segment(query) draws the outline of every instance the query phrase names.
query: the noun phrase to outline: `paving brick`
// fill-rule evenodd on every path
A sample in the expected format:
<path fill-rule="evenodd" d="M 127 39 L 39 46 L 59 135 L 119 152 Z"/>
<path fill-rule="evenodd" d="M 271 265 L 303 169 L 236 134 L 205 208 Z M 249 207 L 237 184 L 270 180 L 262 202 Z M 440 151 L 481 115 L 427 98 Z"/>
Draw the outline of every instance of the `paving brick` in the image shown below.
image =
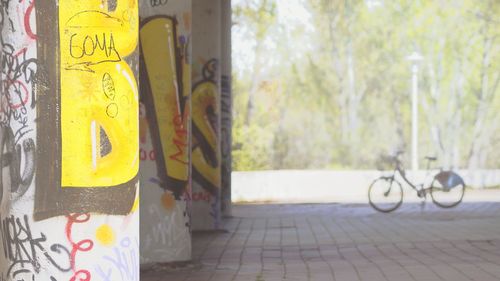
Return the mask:
<path fill-rule="evenodd" d="M 466 280 L 487 281 L 500 280 L 500 203 L 463 203 L 457 209 L 443 210 L 428 204 L 423 211 L 418 204 L 407 204 L 392 214 L 379 214 L 366 205 L 319 204 L 289 205 L 237 205 L 233 207 L 234 217 L 226 220 L 225 226 L 229 233 L 193 233 L 193 246 L 194 266 L 183 269 L 142 272 L 141 281 L 278 281 L 288 280 L 307 281 L 311 280 L 326 281 L 455 281 Z"/>

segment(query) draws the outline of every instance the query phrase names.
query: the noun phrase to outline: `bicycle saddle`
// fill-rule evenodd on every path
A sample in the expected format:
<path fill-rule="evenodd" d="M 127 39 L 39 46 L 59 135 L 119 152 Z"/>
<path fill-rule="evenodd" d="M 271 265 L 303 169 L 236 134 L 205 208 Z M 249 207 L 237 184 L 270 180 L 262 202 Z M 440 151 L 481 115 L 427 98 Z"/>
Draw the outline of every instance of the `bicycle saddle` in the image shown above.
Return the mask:
<path fill-rule="evenodd" d="M 437 159 L 437 157 L 433 157 L 427 156 L 424 158 L 430 161 L 436 161 Z"/>

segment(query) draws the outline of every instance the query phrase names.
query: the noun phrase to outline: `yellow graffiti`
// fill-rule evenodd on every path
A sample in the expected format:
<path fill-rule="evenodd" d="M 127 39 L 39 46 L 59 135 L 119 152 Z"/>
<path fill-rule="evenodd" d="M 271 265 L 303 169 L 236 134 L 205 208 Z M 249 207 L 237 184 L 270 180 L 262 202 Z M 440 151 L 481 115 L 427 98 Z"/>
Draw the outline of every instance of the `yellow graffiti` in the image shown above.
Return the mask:
<path fill-rule="evenodd" d="M 130 213 L 134 213 L 138 211 L 140 206 L 140 197 L 138 196 L 137 195 L 136 199 L 135 199 L 131 209 Z"/>
<path fill-rule="evenodd" d="M 104 224 L 97 228 L 95 236 L 96 236 L 96 239 L 101 245 L 106 246 L 111 246 L 115 243 L 116 237 L 115 239 L 115 234 L 113 230 L 109 225 L 105 224 Z"/>
<path fill-rule="evenodd" d="M 161 152 L 165 161 L 166 175 L 177 180 L 188 181 L 189 173 L 188 120 L 189 113 L 187 108 L 181 113 L 181 96 L 190 96 L 189 87 L 181 87 L 180 83 L 190 83 L 190 68 L 188 63 L 182 61 L 182 72 L 178 68 L 178 59 L 179 43 L 175 32 L 176 24 L 172 18 L 161 17 L 150 20 L 144 24 L 140 31 L 140 41 L 152 97 L 161 146 Z"/>
<path fill-rule="evenodd" d="M 192 99 L 192 113 L 193 123 L 203 137 L 204 143 L 210 147 L 203 147 L 203 144 L 198 140 L 198 146 L 193 150 L 192 155 L 193 167 L 208 181 L 216 188 L 220 188 L 221 184 L 220 151 L 217 146 L 218 142 L 217 133 L 214 127 L 214 121 L 210 118 L 218 118 L 219 108 L 217 101 L 218 89 L 216 84 L 211 82 L 203 82 L 196 86 L 193 92 Z M 215 159 L 211 161 L 207 160 L 203 152 L 203 148 L 210 151 L 214 152 Z M 209 112 L 211 110 L 212 117 Z"/>
<path fill-rule="evenodd" d="M 115 7 L 107 7 L 107 1 L 95 0 L 59 0 L 59 14 L 61 85 L 61 123 L 62 145 L 62 177 L 61 182 L 63 187 L 101 187 L 114 186 L 128 182 L 137 175 L 139 166 L 138 153 L 138 91 L 134 73 L 123 59 L 136 50 L 138 39 L 138 8 L 136 0 L 118 0 Z"/>

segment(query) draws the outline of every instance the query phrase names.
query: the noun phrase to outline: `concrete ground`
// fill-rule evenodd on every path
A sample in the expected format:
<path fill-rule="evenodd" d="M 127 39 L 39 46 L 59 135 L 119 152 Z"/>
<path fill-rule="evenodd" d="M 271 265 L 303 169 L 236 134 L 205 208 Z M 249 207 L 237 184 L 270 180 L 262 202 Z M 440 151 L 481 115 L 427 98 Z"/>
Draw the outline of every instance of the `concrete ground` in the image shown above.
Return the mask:
<path fill-rule="evenodd" d="M 403 281 L 408 280 L 421 281 L 446 280 L 455 281 L 468 280 L 487 281 L 500 280 L 500 202 L 465 202 L 455 209 L 447 210 L 439 209 L 429 202 L 424 206 L 413 203 L 403 204 L 400 209 L 390 214 L 377 213 L 365 204 L 243 205 L 234 205 L 233 218 L 224 220 L 227 232 L 211 233 L 194 233 L 194 263 L 187 265 L 156 267 L 143 272 L 140 280 L 149 281 L 171 280 L 176 281 L 216 281 L 235 280 L 242 281 L 313 280 L 326 281 L 330 280 L 343 281 L 357 280 L 362 281 Z"/>

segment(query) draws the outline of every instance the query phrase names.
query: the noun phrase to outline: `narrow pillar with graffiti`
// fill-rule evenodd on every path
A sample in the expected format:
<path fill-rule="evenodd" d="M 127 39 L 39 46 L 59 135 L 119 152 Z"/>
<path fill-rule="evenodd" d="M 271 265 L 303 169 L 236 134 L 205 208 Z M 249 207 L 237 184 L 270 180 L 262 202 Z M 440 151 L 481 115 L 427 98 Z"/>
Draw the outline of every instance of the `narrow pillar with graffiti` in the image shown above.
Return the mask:
<path fill-rule="evenodd" d="M 56 281 L 61 280 L 139 280 L 139 224 L 138 175 L 139 163 L 138 88 L 136 78 L 138 74 L 138 6 L 135 0 L 85 0 L 44 1 L 24 0 L 20 1 L 0 1 L 2 54 L 1 52 L 0 138 L 1 142 L 0 207 L 0 280 Z"/>
<path fill-rule="evenodd" d="M 231 183 L 232 161 L 231 150 L 232 152 L 232 99 L 231 66 L 232 62 L 231 55 L 231 27 L 232 25 L 231 0 L 221 0 L 221 16 L 222 20 L 221 25 L 221 53 L 222 57 L 221 62 L 221 155 L 222 159 L 221 168 L 221 207 L 222 215 L 226 217 L 231 216 Z"/>
<path fill-rule="evenodd" d="M 220 205 L 221 187 L 221 161 L 220 138 L 220 76 L 219 63 L 221 55 L 221 7 L 220 0 L 193 0 L 193 54 L 192 58 L 193 64 L 192 77 L 193 81 L 192 96 L 192 125 L 193 129 L 192 152 L 193 169 L 192 214 L 192 224 L 193 230 L 212 230 L 220 228 L 221 209 Z"/>
<path fill-rule="evenodd" d="M 153 1 L 149 0 L 140 0 L 140 12 L 141 16 L 140 33 L 141 59 L 141 76 L 140 150 L 141 166 L 141 263 L 148 264 L 178 261 L 191 260 L 190 201 L 191 184 L 190 177 L 190 140 L 191 136 L 190 123 L 191 70 L 190 57 L 191 17 L 191 1 L 187 0 Z"/>

